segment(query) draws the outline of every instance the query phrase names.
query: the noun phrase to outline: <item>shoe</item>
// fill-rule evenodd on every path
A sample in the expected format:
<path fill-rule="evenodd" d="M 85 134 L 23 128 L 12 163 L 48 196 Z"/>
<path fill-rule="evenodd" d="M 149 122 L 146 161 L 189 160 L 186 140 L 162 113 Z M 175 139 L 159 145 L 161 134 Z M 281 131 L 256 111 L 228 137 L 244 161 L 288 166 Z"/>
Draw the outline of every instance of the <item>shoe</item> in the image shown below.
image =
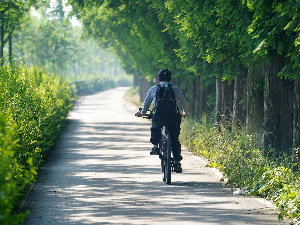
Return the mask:
<path fill-rule="evenodd" d="M 160 151 L 158 147 L 157 146 L 153 146 L 152 151 L 151 149 L 150 155 L 159 155 L 160 153 Z"/>
<path fill-rule="evenodd" d="M 182 173 L 182 169 L 180 161 L 175 161 L 174 164 L 174 172 L 178 173 Z"/>

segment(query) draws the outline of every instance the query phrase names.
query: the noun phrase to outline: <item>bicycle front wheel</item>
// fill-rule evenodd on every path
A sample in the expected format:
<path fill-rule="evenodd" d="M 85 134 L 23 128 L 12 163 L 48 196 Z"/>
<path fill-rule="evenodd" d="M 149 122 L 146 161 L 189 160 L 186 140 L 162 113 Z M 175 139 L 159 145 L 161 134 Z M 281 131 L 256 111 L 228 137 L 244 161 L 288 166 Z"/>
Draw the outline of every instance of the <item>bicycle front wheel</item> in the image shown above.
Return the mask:
<path fill-rule="evenodd" d="M 165 141 L 166 141 L 166 146 L 167 150 L 166 148 L 165 167 L 165 180 L 167 184 L 170 184 L 171 182 L 171 170 L 172 172 L 171 167 L 172 167 L 171 162 L 171 144 L 170 135 L 168 134 Z"/>

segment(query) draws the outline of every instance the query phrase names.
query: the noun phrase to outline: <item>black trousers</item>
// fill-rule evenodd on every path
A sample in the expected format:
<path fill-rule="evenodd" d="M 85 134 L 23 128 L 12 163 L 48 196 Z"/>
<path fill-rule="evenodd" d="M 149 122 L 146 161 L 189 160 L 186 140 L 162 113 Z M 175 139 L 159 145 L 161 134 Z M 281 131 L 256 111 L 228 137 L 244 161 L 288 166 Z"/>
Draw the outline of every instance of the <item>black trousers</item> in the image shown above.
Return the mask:
<path fill-rule="evenodd" d="M 151 137 L 150 142 L 154 145 L 158 145 L 161 133 L 161 129 L 163 125 L 167 125 L 169 128 L 169 132 L 172 144 L 172 148 L 173 156 L 175 161 L 181 161 L 182 157 L 181 156 L 181 145 L 178 139 L 178 137 L 179 139 L 181 118 L 179 114 L 175 114 L 174 116 L 159 116 L 154 114 L 152 118 Z"/>

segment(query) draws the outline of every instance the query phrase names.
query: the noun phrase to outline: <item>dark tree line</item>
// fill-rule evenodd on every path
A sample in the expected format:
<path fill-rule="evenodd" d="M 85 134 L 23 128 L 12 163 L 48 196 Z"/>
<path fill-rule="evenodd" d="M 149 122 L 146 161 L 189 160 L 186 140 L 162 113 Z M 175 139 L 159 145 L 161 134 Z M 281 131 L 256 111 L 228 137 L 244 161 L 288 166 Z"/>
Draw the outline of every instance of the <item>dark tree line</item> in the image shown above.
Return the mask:
<path fill-rule="evenodd" d="M 144 77 L 149 80 L 154 77 L 161 68 L 169 68 L 175 76 L 174 83 L 184 89 L 189 98 L 193 116 L 199 117 L 204 113 L 215 111 L 217 124 L 226 116 L 232 119 L 249 133 L 257 137 L 266 155 L 272 156 L 276 159 L 285 156 L 295 156 L 299 148 L 300 135 L 299 128 L 299 96 L 300 30 L 300 0 L 279 1 L 259 0 L 238 0 L 222 1 L 186 0 L 182 1 L 172 0 L 165 1 L 157 0 L 126 0 L 118 1 L 108 0 L 104 1 L 68 0 L 73 8 L 73 13 L 81 19 L 86 33 L 94 38 L 100 45 L 110 49 L 116 53 L 127 72 L 139 77 Z"/>

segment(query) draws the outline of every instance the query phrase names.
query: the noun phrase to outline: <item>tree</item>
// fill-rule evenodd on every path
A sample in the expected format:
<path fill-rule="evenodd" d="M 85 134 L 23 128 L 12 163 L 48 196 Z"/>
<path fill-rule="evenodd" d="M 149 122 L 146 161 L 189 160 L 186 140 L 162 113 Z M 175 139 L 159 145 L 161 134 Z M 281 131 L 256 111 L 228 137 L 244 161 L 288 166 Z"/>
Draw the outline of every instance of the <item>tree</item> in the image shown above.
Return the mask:
<path fill-rule="evenodd" d="M 294 126 L 294 109 L 298 103 L 294 102 L 294 79 L 299 75 L 299 60 L 298 62 L 299 49 L 297 49 L 297 37 L 299 37 L 299 30 L 296 29 L 297 25 L 299 9 L 299 1 L 289 0 L 291 1 L 247 1 L 248 9 L 254 13 L 251 26 L 249 26 L 249 32 L 254 42 L 255 47 L 253 53 L 260 58 L 264 58 L 262 69 L 264 70 L 265 85 L 264 96 L 264 127 L 263 144 L 265 155 L 272 155 L 276 159 L 283 157 L 283 155 L 291 155 L 292 153 Z"/>
<path fill-rule="evenodd" d="M 281 157 L 283 153 L 290 154 L 293 134 L 300 131 L 295 125 L 294 121 L 298 121 L 298 117 L 294 115 L 294 108 L 299 109 L 299 103 L 293 99 L 298 99 L 299 85 L 294 85 L 294 79 L 299 76 L 299 47 L 300 43 L 299 26 L 299 0 L 278 1 L 254 0 L 241 1 L 237 0 L 223 1 L 187 0 L 179 1 L 175 0 L 161 1 L 157 0 L 113 1 L 99 1 L 95 2 L 78 0 L 68 0 L 74 9 L 74 13 L 81 18 L 87 33 L 100 43 L 114 49 L 127 67 L 138 73 L 148 76 L 162 64 L 181 72 L 177 77 L 182 83 L 189 83 L 189 93 L 192 108 L 196 115 L 201 116 L 199 99 L 209 99 L 203 96 L 205 86 L 215 83 L 216 109 L 216 123 L 220 120 L 222 112 L 234 118 L 235 122 L 240 121 L 246 124 L 248 132 L 263 134 L 263 144 L 266 156 L 270 149 L 276 149 L 272 152 L 275 158 Z M 212 97 L 214 92 L 207 91 Z"/>
<path fill-rule="evenodd" d="M 11 61 L 12 57 L 12 36 L 15 31 L 20 28 L 21 24 L 25 21 L 26 16 L 31 6 L 37 4 L 39 0 L 2 0 L 0 3 L 0 65 L 3 65 L 4 61 L 4 52 L 3 50 L 6 43 L 9 42 L 9 61 Z"/>
<path fill-rule="evenodd" d="M 131 73 L 138 73 L 146 76 L 153 77 L 157 74 L 158 70 L 164 67 L 174 70 L 174 61 L 180 64 L 173 50 L 178 44 L 166 32 L 162 32 L 164 26 L 159 22 L 155 12 L 146 1 L 123 1 L 118 3 L 111 1 L 99 1 L 94 4 L 88 4 L 82 5 L 80 1 L 74 0 L 69 1 L 77 13 L 77 16 L 81 18 L 83 24 L 87 35 L 91 36 L 104 46 L 116 52 L 121 59 L 121 63 L 127 68 L 131 68 Z"/>
<path fill-rule="evenodd" d="M 98 76 L 102 74 L 111 75 L 121 74 L 123 71 L 115 56 L 102 49 L 92 41 L 81 37 L 82 33 L 82 29 L 79 27 L 75 27 L 70 23 L 65 14 L 63 8 L 62 1 L 59 0 L 53 9 L 49 9 L 49 6 L 40 7 L 40 18 L 36 17 L 31 17 L 22 26 L 22 30 L 18 31 L 15 35 L 14 53 L 16 54 L 18 60 L 24 61 L 27 65 L 36 67 L 49 73 L 63 76 L 75 80 L 85 79 L 84 77 L 89 75 Z"/>

